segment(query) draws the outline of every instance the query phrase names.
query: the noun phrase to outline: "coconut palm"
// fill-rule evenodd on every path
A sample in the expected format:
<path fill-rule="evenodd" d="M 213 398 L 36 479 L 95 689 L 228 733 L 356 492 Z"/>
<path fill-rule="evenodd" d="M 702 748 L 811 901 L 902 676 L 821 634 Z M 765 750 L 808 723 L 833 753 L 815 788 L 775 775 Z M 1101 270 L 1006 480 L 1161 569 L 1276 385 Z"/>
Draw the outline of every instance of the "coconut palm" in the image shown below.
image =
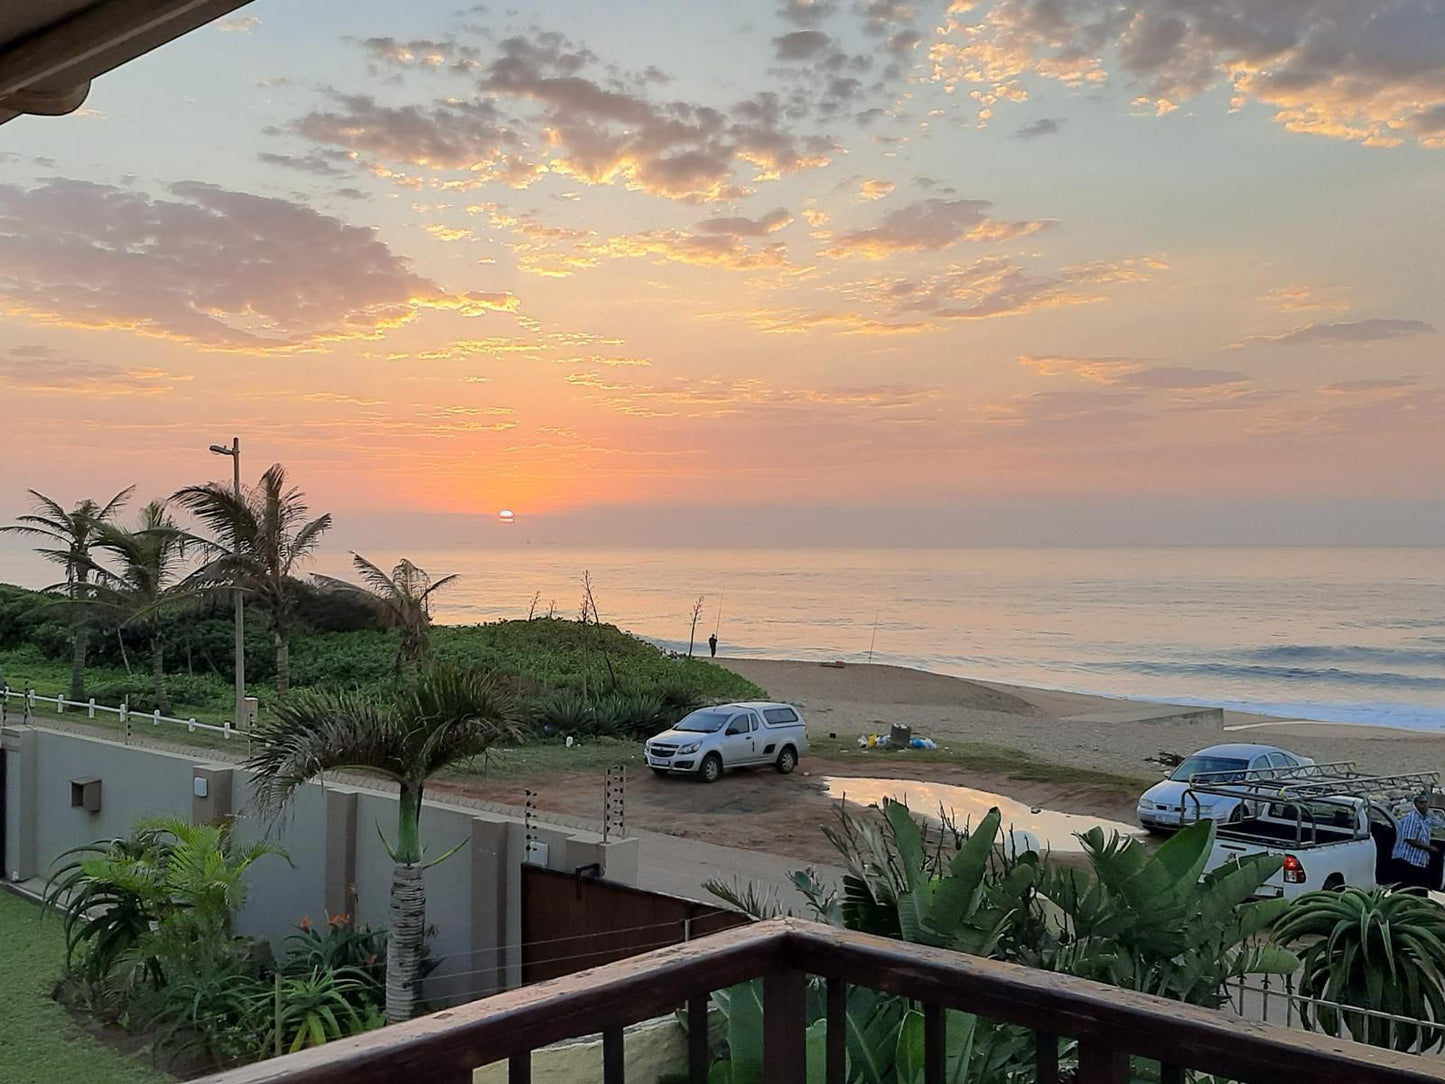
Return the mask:
<path fill-rule="evenodd" d="M 388 574 L 375 564 L 353 551 L 353 563 L 365 586 L 361 587 L 340 580 L 318 575 L 313 578 L 327 588 L 363 595 L 381 612 L 386 622 L 399 630 L 400 637 L 395 664 L 396 670 L 415 680 L 418 664 L 429 654 L 430 596 L 459 577 L 455 573 L 433 581 L 428 573 L 404 557 Z"/>
<path fill-rule="evenodd" d="M 79 502 L 69 512 L 51 498 L 35 490 L 29 490 L 35 509 L 34 513 L 20 516 L 14 524 L 0 527 L 0 531 L 16 533 L 42 539 L 44 544 L 35 550 L 48 560 L 65 567 L 65 592 L 72 604 L 72 666 L 68 699 L 81 700 L 84 695 L 84 678 L 88 641 L 87 617 L 81 604 L 87 596 L 90 567 L 90 550 L 99 527 L 112 519 L 133 493 L 132 485 L 119 492 L 104 506 L 88 498 Z"/>
<path fill-rule="evenodd" d="M 254 750 L 246 765 L 256 775 L 256 801 L 265 812 L 279 813 L 301 785 L 328 770 L 362 771 L 391 781 L 399 787 L 398 818 L 394 842 L 385 842 L 394 865 L 391 889 L 386 984 L 387 1019 L 391 1023 L 411 1018 L 417 1001 L 424 944 L 425 906 L 420 820 L 425 783 L 439 771 L 483 754 L 500 740 L 514 734 L 514 706 L 488 675 L 437 665 L 422 673 L 415 684 L 403 686 L 389 699 L 380 700 L 354 692 L 303 691 L 277 705 L 275 719 L 262 725 L 253 736 Z"/>
<path fill-rule="evenodd" d="M 268 468 L 257 485 L 239 495 L 217 482 L 181 489 L 172 499 L 193 513 L 215 535 L 211 540 L 199 539 L 217 554 L 207 573 L 217 581 L 245 591 L 267 613 L 275 647 L 278 695 L 284 696 L 289 689 L 289 643 L 296 619 L 291 581 L 298 567 L 313 554 L 333 521 L 328 513 L 310 520 L 304 493 L 297 487 L 288 487 L 285 468 L 279 463 Z"/>
<path fill-rule="evenodd" d="M 1364 890 L 1353 888 L 1308 893 L 1295 900 L 1272 933 L 1280 943 L 1303 942 L 1299 991 L 1307 997 L 1435 1023 L 1445 1023 L 1445 909 L 1430 899 L 1391 889 Z M 1345 1029 L 1354 1040 L 1408 1051 L 1420 1043 L 1427 1049 L 1445 1043 L 1441 1032 L 1318 1005 L 1306 1010 L 1305 1023 L 1339 1037 Z"/>
<path fill-rule="evenodd" d="M 91 560 L 93 604 L 117 624 L 142 627 L 151 652 L 153 690 L 157 708 L 164 714 L 172 712 L 165 682 L 164 659 L 164 616 L 182 600 L 195 595 L 198 589 L 185 579 L 183 566 L 188 540 L 168 513 L 165 502 L 152 501 L 142 509 L 138 529 L 131 531 L 106 522 L 97 529 L 93 550 L 104 552 L 112 561 L 111 567 Z"/>

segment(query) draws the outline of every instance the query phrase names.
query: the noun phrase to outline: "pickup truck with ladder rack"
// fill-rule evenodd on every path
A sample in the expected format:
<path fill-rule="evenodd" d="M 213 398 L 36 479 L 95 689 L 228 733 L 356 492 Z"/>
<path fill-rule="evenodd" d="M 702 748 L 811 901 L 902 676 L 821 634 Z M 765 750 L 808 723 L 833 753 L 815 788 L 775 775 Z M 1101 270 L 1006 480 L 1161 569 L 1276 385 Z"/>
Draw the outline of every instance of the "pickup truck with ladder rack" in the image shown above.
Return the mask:
<path fill-rule="evenodd" d="M 1244 815 L 1231 823 L 1219 825 L 1207 870 L 1251 854 L 1268 853 L 1282 856 L 1282 868 L 1262 886 L 1260 895 L 1293 898 L 1306 892 L 1349 885 L 1366 889 L 1393 882 L 1391 857 L 1399 821 L 1417 793 L 1430 792 L 1434 807 L 1439 783 L 1438 771 L 1375 776 L 1361 774 L 1352 762 L 1239 772 L 1226 782 L 1195 776 L 1185 800 L 1199 801 L 1196 795 L 1233 797 L 1241 803 Z M 1441 858 L 1436 854 L 1429 867 L 1433 889 L 1441 888 Z"/>

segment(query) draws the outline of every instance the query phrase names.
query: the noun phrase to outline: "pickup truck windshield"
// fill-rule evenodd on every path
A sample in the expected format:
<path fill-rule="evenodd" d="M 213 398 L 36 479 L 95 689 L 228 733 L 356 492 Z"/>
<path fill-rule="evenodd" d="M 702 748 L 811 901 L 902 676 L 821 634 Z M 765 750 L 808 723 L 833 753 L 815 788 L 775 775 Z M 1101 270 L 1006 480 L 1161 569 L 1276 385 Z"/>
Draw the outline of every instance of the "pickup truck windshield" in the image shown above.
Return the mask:
<path fill-rule="evenodd" d="M 1169 778 L 1176 781 L 1187 781 L 1194 775 L 1202 773 L 1242 771 L 1247 770 L 1248 760 L 1224 757 L 1202 756 L 1191 756 L 1184 761 Z"/>
<path fill-rule="evenodd" d="M 675 730 L 688 732 L 711 733 L 716 732 L 723 727 L 731 716 L 730 714 L 707 711 L 697 711 L 688 715 L 675 726 Z"/>

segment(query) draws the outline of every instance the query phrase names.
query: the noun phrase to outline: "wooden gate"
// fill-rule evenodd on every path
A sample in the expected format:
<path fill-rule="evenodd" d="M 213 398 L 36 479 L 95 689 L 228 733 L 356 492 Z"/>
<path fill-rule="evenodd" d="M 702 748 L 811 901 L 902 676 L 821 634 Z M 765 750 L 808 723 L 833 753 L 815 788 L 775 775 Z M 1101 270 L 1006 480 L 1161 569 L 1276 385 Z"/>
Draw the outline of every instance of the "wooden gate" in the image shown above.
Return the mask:
<path fill-rule="evenodd" d="M 561 976 L 748 923 L 749 917 L 710 905 L 528 865 L 522 869 L 522 982 L 530 983 Z"/>

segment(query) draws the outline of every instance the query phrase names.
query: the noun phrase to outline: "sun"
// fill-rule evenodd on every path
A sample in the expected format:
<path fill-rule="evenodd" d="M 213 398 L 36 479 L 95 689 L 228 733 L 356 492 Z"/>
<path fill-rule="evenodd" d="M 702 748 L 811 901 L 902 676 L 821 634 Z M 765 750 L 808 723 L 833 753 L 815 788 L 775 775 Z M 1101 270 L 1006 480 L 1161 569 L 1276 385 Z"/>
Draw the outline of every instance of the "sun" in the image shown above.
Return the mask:
<path fill-rule="evenodd" d="M 508 509 L 503 509 L 498 512 L 498 518 L 501 523 L 506 524 L 512 524 L 515 520 L 515 516 L 512 510 Z"/>

